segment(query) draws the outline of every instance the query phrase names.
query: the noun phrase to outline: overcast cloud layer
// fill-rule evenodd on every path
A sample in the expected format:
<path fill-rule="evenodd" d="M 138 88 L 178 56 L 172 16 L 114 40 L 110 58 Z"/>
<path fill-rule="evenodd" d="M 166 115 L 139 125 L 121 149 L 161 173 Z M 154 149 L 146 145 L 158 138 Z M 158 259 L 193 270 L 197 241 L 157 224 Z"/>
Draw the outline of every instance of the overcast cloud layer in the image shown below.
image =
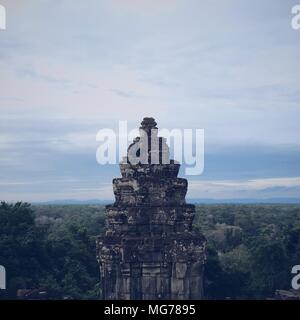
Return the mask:
<path fill-rule="evenodd" d="M 116 128 L 119 120 L 128 120 L 130 128 L 136 127 L 144 116 L 154 116 L 161 128 L 205 128 L 205 170 L 202 176 L 190 177 L 189 198 L 246 198 L 299 197 L 300 193 L 300 83 L 299 79 L 300 59 L 300 30 L 296 31 L 291 28 L 291 9 L 295 2 L 287 0 L 268 1 L 218 0 L 80 0 L 76 1 L 0 0 L 7 10 L 7 30 L 0 33 L 0 198 L 6 200 L 40 201 L 58 199 L 112 199 L 111 179 L 119 174 L 117 166 L 100 166 L 95 159 L 97 144 L 95 137 L 98 130 L 105 127 Z"/>

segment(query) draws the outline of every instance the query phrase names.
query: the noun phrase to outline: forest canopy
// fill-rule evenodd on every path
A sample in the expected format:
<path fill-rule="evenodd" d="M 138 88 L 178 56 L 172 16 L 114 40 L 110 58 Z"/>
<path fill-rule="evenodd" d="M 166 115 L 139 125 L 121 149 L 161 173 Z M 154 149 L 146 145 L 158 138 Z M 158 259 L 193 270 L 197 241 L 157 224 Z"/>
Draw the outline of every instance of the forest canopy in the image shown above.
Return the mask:
<path fill-rule="evenodd" d="M 96 258 L 95 240 L 97 235 L 102 233 L 105 223 L 104 206 L 98 205 L 32 205 L 20 202 L 13 204 L 2 202 L 0 206 L 0 265 L 6 266 L 7 276 L 7 289 L 2 298 L 16 298 L 17 289 L 34 289 L 41 288 L 46 290 L 50 299 L 99 299 L 99 270 Z M 272 297 L 276 289 L 290 289 L 292 267 L 300 263 L 300 205 L 197 205 L 194 227 L 200 229 L 208 239 L 208 254 L 205 271 L 205 296 L 209 299 L 237 299 L 242 298 L 251 299 Z"/>

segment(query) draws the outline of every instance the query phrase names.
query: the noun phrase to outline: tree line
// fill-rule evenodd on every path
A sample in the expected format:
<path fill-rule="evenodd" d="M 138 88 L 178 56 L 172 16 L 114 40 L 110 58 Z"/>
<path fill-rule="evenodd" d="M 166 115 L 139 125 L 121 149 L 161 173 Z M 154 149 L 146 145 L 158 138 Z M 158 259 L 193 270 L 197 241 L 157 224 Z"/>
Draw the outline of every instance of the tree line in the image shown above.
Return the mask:
<path fill-rule="evenodd" d="M 100 205 L 33 205 L 19 202 L 14 204 L 2 202 L 0 206 L 0 264 L 5 266 L 7 273 L 7 291 L 1 293 L 3 298 L 15 299 L 17 289 L 27 289 L 42 288 L 46 290 L 50 299 L 99 299 L 99 269 L 96 259 L 95 237 L 102 232 L 105 224 L 104 207 Z M 208 253 L 205 270 L 205 294 L 207 299 L 264 299 L 273 296 L 276 289 L 291 289 L 291 270 L 294 265 L 300 264 L 300 206 L 294 205 L 198 205 L 193 225 L 206 236 L 208 243 Z"/>

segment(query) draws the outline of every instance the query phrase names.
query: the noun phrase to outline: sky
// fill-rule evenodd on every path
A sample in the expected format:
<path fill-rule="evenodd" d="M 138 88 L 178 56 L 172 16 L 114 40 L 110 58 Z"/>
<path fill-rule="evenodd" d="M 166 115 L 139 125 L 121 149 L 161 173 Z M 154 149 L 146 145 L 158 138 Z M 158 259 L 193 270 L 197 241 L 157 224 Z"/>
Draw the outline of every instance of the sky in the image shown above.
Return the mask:
<path fill-rule="evenodd" d="M 188 198 L 238 199 L 243 198 L 300 198 L 300 78 L 300 30 L 291 29 L 292 7 L 298 3 L 287 0 L 108 0 L 26 0 L 0 0 L 0 4 L 6 7 L 7 30 L 0 30 L 0 199 L 10 201 L 29 201 L 33 202 L 66 199 L 113 199 L 111 179 L 120 176 L 118 165 L 99 165 L 96 160 L 96 151 L 99 144 L 96 140 L 97 131 L 104 128 L 117 128 L 119 120 L 127 120 L 130 128 L 138 127 L 143 117 L 153 116 L 161 128 L 200 128 L 205 130 L 205 163 L 203 175 L 189 176 Z M 186 174 L 181 170 L 181 178 Z"/>

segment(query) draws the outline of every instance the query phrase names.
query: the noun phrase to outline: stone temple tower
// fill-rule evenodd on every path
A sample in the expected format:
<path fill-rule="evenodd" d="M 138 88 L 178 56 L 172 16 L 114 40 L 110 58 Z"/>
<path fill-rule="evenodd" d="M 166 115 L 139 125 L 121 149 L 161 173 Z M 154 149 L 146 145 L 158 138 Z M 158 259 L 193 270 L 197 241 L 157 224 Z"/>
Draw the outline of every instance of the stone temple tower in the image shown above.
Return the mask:
<path fill-rule="evenodd" d="M 113 179 L 113 188 L 116 200 L 114 204 L 106 206 L 106 228 L 105 235 L 97 237 L 97 258 L 100 268 L 101 294 L 103 299 L 203 299 L 203 271 L 205 259 L 205 237 L 191 228 L 195 211 L 194 205 L 186 204 L 185 197 L 187 190 L 187 180 L 177 177 L 181 165 L 173 160 L 169 160 L 169 150 L 165 139 L 157 136 L 156 121 L 152 118 L 143 118 L 140 129 L 140 136 L 128 147 L 128 155 L 120 164 L 121 178 Z"/>

